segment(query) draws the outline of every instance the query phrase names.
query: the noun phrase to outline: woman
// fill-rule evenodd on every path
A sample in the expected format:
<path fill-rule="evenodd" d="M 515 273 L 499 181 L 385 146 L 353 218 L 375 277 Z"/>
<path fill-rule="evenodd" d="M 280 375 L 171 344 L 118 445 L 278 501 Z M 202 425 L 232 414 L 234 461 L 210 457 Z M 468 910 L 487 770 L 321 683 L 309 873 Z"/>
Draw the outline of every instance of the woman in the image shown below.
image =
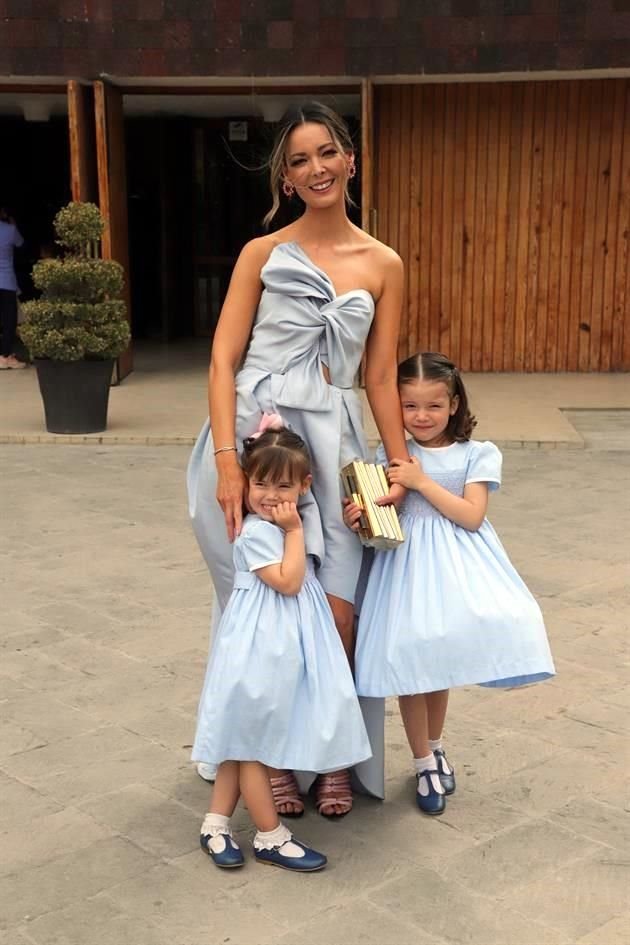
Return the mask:
<path fill-rule="evenodd" d="M 27 365 L 16 357 L 14 350 L 18 317 L 18 287 L 13 261 L 14 249 L 22 246 L 24 241 L 8 211 L 4 207 L 0 207 L 0 323 L 1 337 L 0 360 L 0 370 L 9 370 L 24 369 Z"/>
<path fill-rule="evenodd" d="M 344 463 L 367 453 L 359 398 L 352 386 L 364 353 L 366 393 L 388 457 L 407 456 L 396 383 L 397 347 L 403 288 L 403 263 L 393 251 L 356 227 L 347 217 L 348 181 L 356 174 L 353 145 L 343 120 L 319 102 L 289 109 L 280 123 L 269 165 L 273 203 L 265 222 L 271 221 L 280 206 L 280 192 L 305 204 L 302 216 L 287 227 L 247 243 L 237 261 L 214 338 L 209 376 L 209 423 L 205 425 L 192 454 L 188 474 L 189 504 L 194 530 L 211 573 L 219 607 L 224 608 L 233 586 L 232 542 L 241 529 L 245 479 L 238 460 L 243 440 L 257 430 L 263 412 L 278 413 L 307 442 L 314 462 L 314 488 L 300 505 L 308 553 L 321 560 L 318 576 L 328 598 L 348 659 L 352 662 L 354 642 L 354 602 L 362 559 L 362 547 L 343 524 L 339 472 Z M 342 816 L 352 808 L 349 772 L 320 775 L 317 785 L 317 809 L 326 816 Z M 382 745 L 376 744 L 382 703 L 364 708 L 375 757 L 355 770 L 360 784 L 371 793 L 383 797 Z M 298 816 L 304 811 L 293 773 L 270 771 L 279 813 Z M 399 501 L 405 490 L 393 486 L 390 500 Z"/>

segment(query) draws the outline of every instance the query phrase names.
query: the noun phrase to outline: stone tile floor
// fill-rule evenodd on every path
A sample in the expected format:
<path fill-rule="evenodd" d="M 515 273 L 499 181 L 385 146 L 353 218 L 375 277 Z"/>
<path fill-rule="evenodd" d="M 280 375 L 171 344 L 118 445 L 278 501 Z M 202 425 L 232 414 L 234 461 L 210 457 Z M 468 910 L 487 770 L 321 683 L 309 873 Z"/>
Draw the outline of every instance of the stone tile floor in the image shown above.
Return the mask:
<path fill-rule="evenodd" d="M 628 694 L 628 553 L 630 452 L 581 451 L 506 450 L 504 487 L 492 501 L 490 517 L 545 613 L 558 670 L 556 680 L 512 693 L 469 688 L 454 693 L 447 727 L 448 751 L 458 770 L 459 786 L 443 818 L 425 819 L 415 810 L 408 751 L 394 701 L 387 713 L 387 802 L 358 798 L 352 816 L 333 824 L 308 811 L 298 833 L 329 854 L 330 866 L 323 874 L 298 877 L 249 864 L 228 876 L 214 868 L 198 849 L 198 829 L 209 792 L 188 761 L 207 648 L 211 588 L 185 516 L 184 472 L 189 450 L 179 447 L 2 446 L 2 523 L 0 553 L 3 611 L 0 675 L 0 945 L 197 945 L 291 943 L 306 945 L 449 945 L 625 945 L 630 940 Z M 236 822 L 245 845 L 252 833 L 244 810 Z"/>

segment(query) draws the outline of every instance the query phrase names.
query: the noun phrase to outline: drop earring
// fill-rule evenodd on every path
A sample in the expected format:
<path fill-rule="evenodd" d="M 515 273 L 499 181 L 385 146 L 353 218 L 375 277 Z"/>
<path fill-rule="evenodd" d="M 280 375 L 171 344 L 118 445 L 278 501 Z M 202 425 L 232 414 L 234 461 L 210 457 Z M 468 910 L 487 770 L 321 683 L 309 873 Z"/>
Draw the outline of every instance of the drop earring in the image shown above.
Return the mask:
<path fill-rule="evenodd" d="M 282 189 L 286 197 L 290 199 L 295 193 L 295 187 L 290 181 L 285 179 L 282 185 Z"/>
<path fill-rule="evenodd" d="M 355 177 L 356 173 L 356 169 L 355 160 L 353 156 L 349 161 L 348 172 L 348 178 L 351 179 Z"/>

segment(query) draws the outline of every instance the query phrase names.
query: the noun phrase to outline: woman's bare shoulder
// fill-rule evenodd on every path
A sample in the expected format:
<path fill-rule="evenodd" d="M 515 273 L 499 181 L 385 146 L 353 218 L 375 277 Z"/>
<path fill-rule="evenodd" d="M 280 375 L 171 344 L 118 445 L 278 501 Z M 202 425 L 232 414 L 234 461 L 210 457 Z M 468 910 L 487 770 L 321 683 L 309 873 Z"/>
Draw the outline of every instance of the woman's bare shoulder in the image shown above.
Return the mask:
<path fill-rule="evenodd" d="M 276 244 L 269 234 L 264 236 L 255 238 L 247 242 L 243 247 L 239 255 L 238 261 L 239 265 L 260 269 L 264 266 L 268 259 Z"/>
<path fill-rule="evenodd" d="M 369 260 L 371 265 L 376 266 L 379 270 L 384 271 L 402 269 L 403 265 L 401 258 L 391 247 L 385 244 L 361 229 L 355 226 L 355 244 L 360 250 Z"/>
<path fill-rule="evenodd" d="M 402 259 L 394 249 L 368 234 L 365 234 L 369 250 L 372 257 L 377 264 L 385 270 L 402 270 L 403 266 Z"/>
<path fill-rule="evenodd" d="M 363 231 L 359 231 L 365 260 L 374 279 L 375 287 L 372 293 L 378 303 L 387 288 L 397 291 L 402 284 L 404 273 L 404 265 L 399 255 L 389 246 Z"/>
<path fill-rule="evenodd" d="M 275 248 L 284 243 L 289 242 L 291 238 L 290 227 L 286 227 L 273 233 L 252 239 L 244 245 L 239 256 L 239 263 L 246 265 L 249 268 L 255 268 L 259 271 L 263 268 Z"/>

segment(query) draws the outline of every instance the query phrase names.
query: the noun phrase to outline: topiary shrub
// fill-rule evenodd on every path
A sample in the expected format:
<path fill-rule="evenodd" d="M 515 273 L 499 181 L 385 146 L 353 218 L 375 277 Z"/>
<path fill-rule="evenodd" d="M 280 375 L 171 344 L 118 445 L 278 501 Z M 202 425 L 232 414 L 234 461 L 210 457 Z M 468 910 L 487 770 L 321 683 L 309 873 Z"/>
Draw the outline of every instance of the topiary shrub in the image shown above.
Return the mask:
<path fill-rule="evenodd" d="M 32 357 L 66 361 L 115 358 L 125 350 L 130 339 L 125 302 L 119 298 L 123 288 L 124 271 L 121 265 L 114 261 L 93 258 L 93 247 L 102 235 L 104 223 L 101 213 L 94 204 L 73 202 L 60 210 L 54 220 L 57 242 L 67 249 L 63 259 L 44 259 L 35 264 L 32 272 L 34 284 L 42 292 L 41 299 L 28 302 L 22 306 L 25 318 L 18 331 Z"/>

